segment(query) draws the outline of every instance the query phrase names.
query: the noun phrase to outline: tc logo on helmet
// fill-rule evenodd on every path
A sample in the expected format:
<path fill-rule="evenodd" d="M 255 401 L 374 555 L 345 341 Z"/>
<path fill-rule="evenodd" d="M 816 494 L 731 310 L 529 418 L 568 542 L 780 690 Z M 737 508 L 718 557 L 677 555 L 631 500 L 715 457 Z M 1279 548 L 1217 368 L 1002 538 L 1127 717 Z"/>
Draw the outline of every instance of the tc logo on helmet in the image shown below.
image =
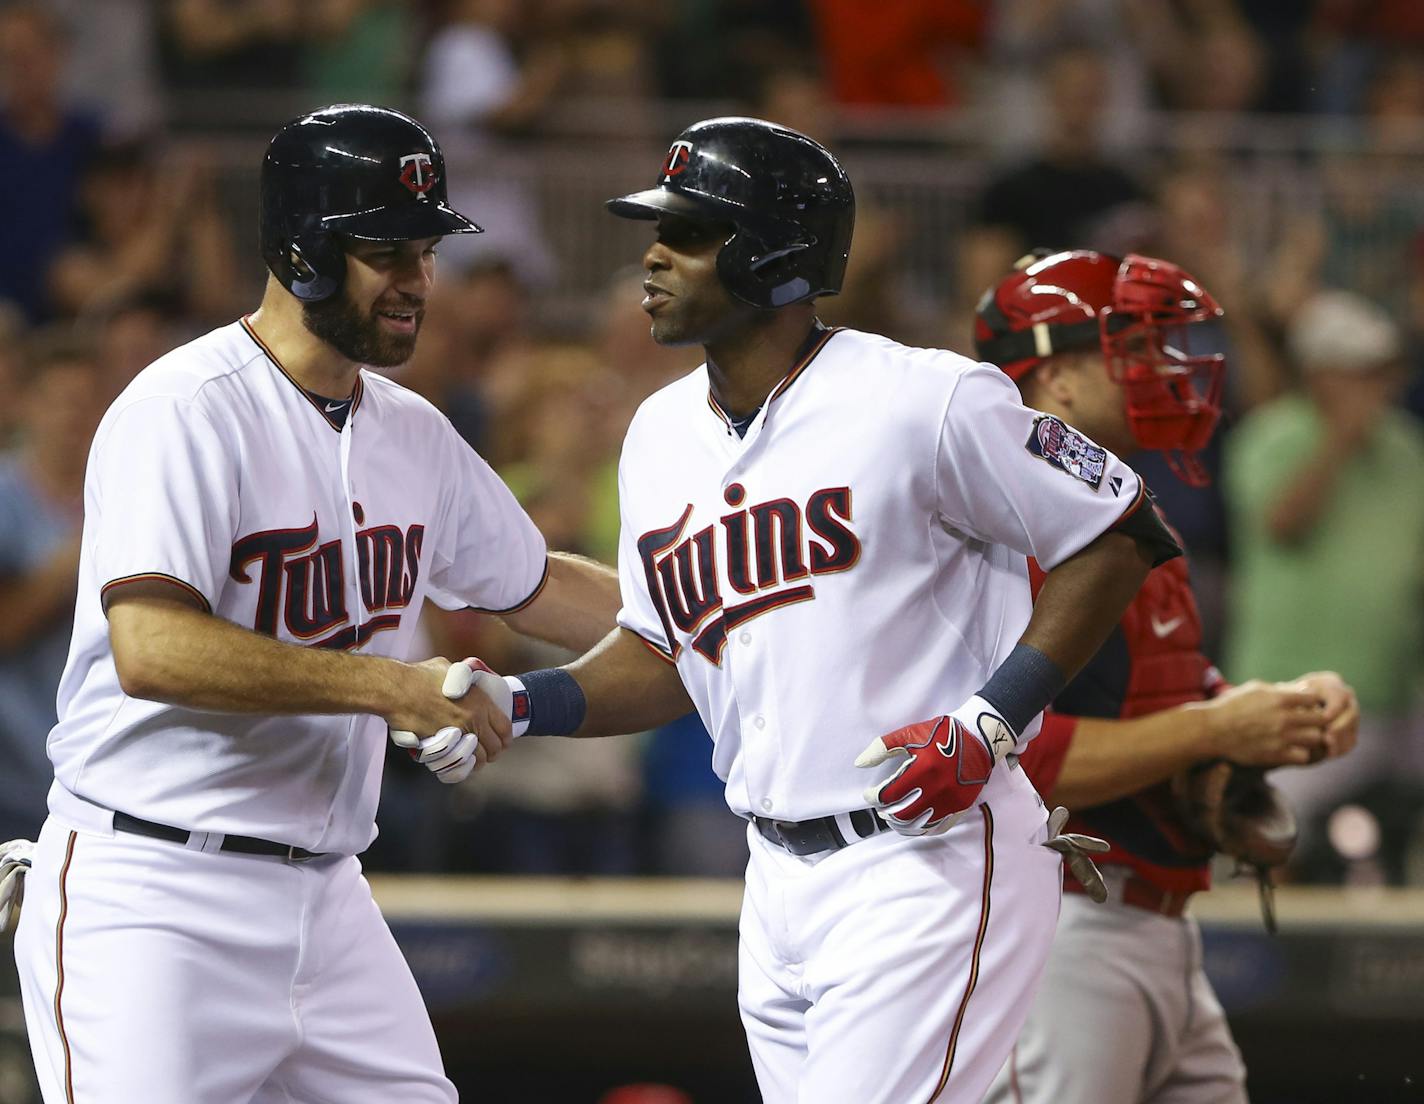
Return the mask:
<path fill-rule="evenodd" d="M 684 140 L 680 140 L 673 143 L 663 163 L 662 172 L 665 179 L 670 179 L 681 174 L 687 168 L 692 150 L 692 144 Z"/>
<path fill-rule="evenodd" d="M 428 153 L 417 152 L 399 158 L 402 169 L 399 181 L 416 196 L 422 196 L 433 187 L 438 180 Z"/>

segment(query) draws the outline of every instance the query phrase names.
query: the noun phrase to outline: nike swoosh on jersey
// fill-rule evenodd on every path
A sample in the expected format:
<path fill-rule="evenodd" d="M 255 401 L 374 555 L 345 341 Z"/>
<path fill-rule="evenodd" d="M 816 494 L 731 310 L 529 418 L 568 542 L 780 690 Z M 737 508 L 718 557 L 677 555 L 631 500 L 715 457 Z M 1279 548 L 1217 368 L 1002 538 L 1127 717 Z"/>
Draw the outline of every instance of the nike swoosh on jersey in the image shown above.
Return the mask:
<path fill-rule="evenodd" d="M 1159 621 L 1154 614 L 1151 619 L 1152 630 L 1157 638 L 1162 639 L 1169 635 L 1185 621 L 1185 617 L 1179 616 L 1165 622 Z"/>
<path fill-rule="evenodd" d="M 334 402 L 328 403 L 325 407 L 325 411 L 328 413 L 333 413 L 342 410 L 348 405 L 349 401 Z"/>

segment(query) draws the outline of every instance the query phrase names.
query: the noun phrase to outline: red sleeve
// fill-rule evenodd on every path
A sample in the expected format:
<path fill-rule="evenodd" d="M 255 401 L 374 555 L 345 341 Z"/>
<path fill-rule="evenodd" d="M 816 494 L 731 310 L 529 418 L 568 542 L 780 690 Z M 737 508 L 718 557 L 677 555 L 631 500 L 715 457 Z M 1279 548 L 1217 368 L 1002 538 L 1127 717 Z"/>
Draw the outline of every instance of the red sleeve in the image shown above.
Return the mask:
<path fill-rule="evenodd" d="M 1040 795 L 1048 796 L 1058 781 L 1079 718 L 1051 711 L 1044 712 L 1041 730 L 1019 757 L 1019 765 L 1026 773 Z"/>

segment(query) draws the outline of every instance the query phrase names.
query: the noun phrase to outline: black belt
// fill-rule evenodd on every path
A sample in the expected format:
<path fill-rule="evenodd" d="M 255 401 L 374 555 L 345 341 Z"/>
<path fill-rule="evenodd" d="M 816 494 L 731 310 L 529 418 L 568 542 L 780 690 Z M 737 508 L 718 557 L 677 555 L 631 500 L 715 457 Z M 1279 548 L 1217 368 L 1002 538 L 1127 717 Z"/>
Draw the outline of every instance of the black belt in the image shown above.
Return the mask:
<path fill-rule="evenodd" d="M 302 848 L 257 838 L 235 835 L 224 835 L 219 851 L 279 857 L 292 861 L 304 861 L 321 857 L 321 853 L 312 852 Z M 164 840 L 186 845 L 194 833 L 182 829 L 137 818 L 115 810 L 113 817 L 113 827 L 117 830 Z"/>
<path fill-rule="evenodd" d="M 807 856 L 830 850 L 837 850 L 889 828 L 882 817 L 874 809 L 860 809 L 841 815 L 847 819 L 854 836 L 849 838 L 843 829 L 840 817 L 833 815 L 797 822 L 775 820 L 758 816 L 752 818 L 763 837 L 796 855 Z"/>

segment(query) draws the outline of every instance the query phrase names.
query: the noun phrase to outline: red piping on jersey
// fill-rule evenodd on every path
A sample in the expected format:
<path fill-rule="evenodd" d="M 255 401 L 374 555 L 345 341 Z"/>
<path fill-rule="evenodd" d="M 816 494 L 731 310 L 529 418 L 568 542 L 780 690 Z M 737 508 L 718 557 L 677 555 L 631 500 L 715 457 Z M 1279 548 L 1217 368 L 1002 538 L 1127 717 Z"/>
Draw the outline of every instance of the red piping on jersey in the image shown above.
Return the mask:
<path fill-rule="evenodd" d="M 629 629 L 628 631 L 632 633 L 637 640 L 661 659 L 670 665 L 676 666 L 676 653 L 670 655 L 659 646 L 634 630 Z"/>
<path fill-rule="evenodd" d="M 132 583 L 148 580 L 159 581 L 178 587 L 189 593 L 199 601 L 204 612 L 212 614 L 212 608 L 207 598 L 193 585 L 177 577 L 159 572 L 145 572 L 110 580 L 101 589 L 101 606 L 107 610 L 107 596 L 112 589 Z"/>
<path fill-rule="evenodd" d="M 316 398 L 291 375 L 269 347 L 255 331 L 249 323 L 250 314 L 240 319 L 241 326 L 283 376 L 293 385 L 322 416 L 324 421 L 339 433 L 342 429 L 342 425 L 333 420 Z M 357 378 L 348 417 L 358 409 L 364 393 L 363 382 L 358 370 Z"/>
<path fill-rule="evenodd" d="M 492 610 L 479 607 L 469 607 L 477 612 L 488 613 L 498 616 L 503 616 L 518 612 L 526 608 L 541 594 L 548 582 L 550 571 L 550 565 L 547 555 L 544 568 L 539 582 L 533 592 L 520 602 L 513 606 L 506 609 Z"/>
<path fill-rule="evenodd" d="M 62 996 L 64 987 L 63 938 L 68 909 L 67 894 L 67 877 L 71 865 L 78 833 L 71 830 L 67 844 L 65 858 L 59 877 L 60 909 L 56 927 L 56 968 L 57 974 L 54 1007 L 57 1028 L 63 1050 L 65 1073 L 65 1090 L 67 1104 L 74 1104 L 73 1076 L 71 1051 L 64 1024 L 62 1010 Z"/>
<path fill-rule="evenodd" d="M 843 327 L 833 327 L 824 330 L 810 348 L 772 391 L 765 402 L 769 404 L 783 394 L 817 356 L 830 338 L 843 329 Z M 709 388 L 707 403 L 730 430 L 733 419 L 723 410 Z"/>
<path fill-rule="evenodd" d="M 993 815 L 988 803 L 979 805 L 984 823 L 985 844 L 984 857 L 984 873 L 981 895 L 981 917 L 972 954 L 970 971 L 965 991 L 959 1006 L 948 1043 L 941 1076 L 927 1103 L 932 1104 L 944 1090 L 949 1079 L 956 1053 L 957 1041 L 965 1016 L 970 998 L 976 987 L 979 974 L 981 953 L 987 930 L 990 913 L 990 895 L 994 862 L 993 839 Z"/>

